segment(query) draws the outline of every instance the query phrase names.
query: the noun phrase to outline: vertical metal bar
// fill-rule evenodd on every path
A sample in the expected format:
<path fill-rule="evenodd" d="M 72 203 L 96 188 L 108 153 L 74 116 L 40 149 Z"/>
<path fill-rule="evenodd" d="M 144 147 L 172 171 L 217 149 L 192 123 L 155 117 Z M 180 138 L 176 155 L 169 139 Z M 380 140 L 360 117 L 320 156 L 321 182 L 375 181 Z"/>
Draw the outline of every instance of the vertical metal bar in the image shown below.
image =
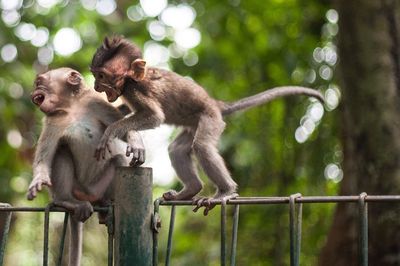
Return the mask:
<path fill-rule="evenodd" d="M 115 235 L 114 258 L 116 266 L 129 265 L 133 265 L 148 266 L 152 265 L 152 243 L 152 225 L 151 221 L 152 213 L 152 172 L 151 168 L 146 168 L 118 167 L 116 172 L 115 201 L 115 208 L 114 212 L 115 222 Z"/>
<path fill-rule="evenodd" d="M 108 266 L 113 266 L 113 260 L 114 240 L 114 205 L 111 204 L 108 209 L 106 225 L 107 226 L 108 238 Z"/>
<path fill-rule="evenodd" d="M 165 265 L 168 266 L 170 265 L 171 254 L 172 246 L 172 240 L 174 228 L 176 207 L 174 204 L 172 207 L 171 205 L 171 212 L 169 229 L 167 247 L 167 251 Z"/>
<path fill-rule="evenodd" d="M 3 260 L 8 237 L 10 225 L 11 220 L 12 212 L 6 212 L 6 219 L 3 230 L 2 235 L 2 237 L 0 249 L 0 265 L 3 265 Z M 11 207 L 11 205 L 6 203 L 2 203 L 1 202 L 0 207 L 4 208 Z"/>
<path fill-rule="evenodd" d="M 69 213 L 67 212 L 65 212 L 65 214 L 63 226 L 61 238 L 60 242 L 59 253 L 57 263 L 56 265 L 60 266 L 62 265 L 62 261 L 64 249 L 64 247 L 66 235 L 68 223 Z"/>
<path fill-rule="evenodd" d="M 302 203 L 298 203 L 297 217 L 296 230 L 296 247 L 297 245 L 296 252 L 297 256 L 296 257 L 296 262 L 298 266 L 300 263 L 301 246 L 302 230 Z"/>
<path fill-rule="evenodd" d="M 159 206 L 161 199 L 159 198 L 154 201 L 154 210 L 152 219 L 153 227 L 153 266 L 157 266 L 158 264 L 158 233 L 159 213 Z"/>
<path fill-rule="evenodd" d="M 226 200 L 224 199 L 222 199 L 221 204 L 221 252 L 221 266 L 225 266 L 226 264 Z"/>
<path fill-rule="evenodd" d="M 367 196 L 368 195 L 364 192 L 360 194 L 359 203 L 359 212 L 360 224 L 359 228 L 360 240 L 360 265 L 365 266 L 369 265 L 368 264 L 368 208 L 367 203 L 365 200 Z"/>
<path fill-rule="evenodd" d="M 49 226 L 50 214 L 50 210 L 53 205 L 52 203 L 51 203 L 46 206 L 45 211 L 44 230 L 44 234 L 43 261 L 43 266 L 47 266 L 48 264 L 48 256 L 49 238 Z"/>
<path fill-rule="evenodd" d="M 237 244 L 238 224 L 239 218 L 239 205 L 235 205 L 234 209 L 233 222 L 232 233 L 231 252 L 230 264 L 231 266 L 235 266 L 236 262 L 235 260 L 236 256 Z"/>
<path fill-rule="evenodd" d="M 299 244 L 300 238 L 299 233 L 299 226 L 301 226 L 301 222 L 296 221 L 295 214 L 295 206 L 296 208 L 295 202 L 296 198 L 301 197 L 301 194 L 297 193 L 290 196 L 289 201 L 290 213 L 289 217 L 290 221 L 290 265 L 294 266 L 298 266 L 299 264 L 299 255 L 300 249 Z"/>

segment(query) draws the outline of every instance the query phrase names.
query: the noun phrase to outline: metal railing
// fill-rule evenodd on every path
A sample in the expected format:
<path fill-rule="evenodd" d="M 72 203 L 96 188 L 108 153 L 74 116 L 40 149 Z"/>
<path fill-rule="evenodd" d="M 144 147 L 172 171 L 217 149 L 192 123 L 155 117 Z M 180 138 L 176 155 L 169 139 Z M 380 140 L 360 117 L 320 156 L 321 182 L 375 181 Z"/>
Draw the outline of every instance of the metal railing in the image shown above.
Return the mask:
<path fill-rule="evenodd" d="M 359 248 L 360 252 L 359 265 L 365 266 L 368 265 L 368 202 L 380 203 L 389 202 L 400 202 L 400 195 L 368 195 L 365 193 L 355 196 L 310 196 L 304 197 L 298 193 L 285 197 L 239 197 L 235 199 L 227 200 L 212 200 L 211 204 L 221 205 L 221 219 L 220 254 L 221 266 L 227 265 L 226 240 L 226 222 L 227 218 L 226 205 L 234 205 L 233 217 L 232 234 L 230 246 L 230 265 L 233 266 L 236 262 L 237 239 L 238 231 L 239 211 L 240 205 L 260 205 L 283 204 L 289 205 L 289 221 L 290 243 L 290 265 L 295 266 L 300 265 L 301 236 L 302 220 L 302 205 L 314 203 L 357 203 L 359 208 L 359 237 L 360 241 Z M 153 239 L 153 266 L 158 265 L 158 247 L 157 224 L 159 224 L 159 212 L 160 206 L 171 206 L 170 222 L 169 226 L 165 265 L 167 266 L 171 264 L 172 247 L 175 219 L 176 207 L 181 206 L 193 206 L 193 201 L 166 201 L 162 199 L 157 199 L 154 204 L 154 227 L 155 227 Z"/>
<path fill-rule="evenodd" d="M 17 212 L 44 212 L 44 223 L 43 258 L 43 265 L 46 266 L 49 264 L 48 259 L 49 243 L 50 213 L 55 212 L 63 212 L 65 213 L 60 243 L 59 248 L 59 255 L 56 261 L 56 265 L 62 265 L 62 262 L 64 250 L 64 246 L 66 235 L 67 227 L 69 216 L 69 212 L 65 208 L 57 207 L 52 203 L 49 204 L 45 207 L 14 207 L 9 204 L 5 203 L 0 203 L 0 212 L 6 212 L 6 222 L 2 232 L 2 239 L 0 249 L 0 265 L 3 265 L 4 254 L 8 236 L 9 232 L 12 213 Z M 113 206 L 107 207 L 94 207 L 94 211 L 97 212 L 107 213 L 106 225 L 108 234 L 108 265 L 111 266 L 113 265 L 113 238 L 114 233 L 113 216 Z"/>
<path fill-rule="evenodd" d="M 230 246 L 230 253 L 229 265 L 235 265 L 236 261 L 239 212 L 241 205 L 264 205 L 283 204 L 288 205 L 289 209 L 290 256 L 290 265 L 300 265 L 301 238 L 302 218 L 302 208 L 303 204 L 319 203 L 351 203 L 358 204 L 359 214 L 359 219 L 360 259 L 359 264 L 364 266 L 368 265 L 368 203 L 400 202 L 400 195 L 387 196 L 389 195 L 378 196 L 361 193 L 360 195 L 354 196 L 310 196 L 304 197 L 300 194 L 294 194 L 287 197 L 239 197 L 235 199 L 227 200 L 212 200 L 210 204 L 220 205 L 221 222 L 220 249 L 220 264 L 223 266 L 227 265 L 227 205 L 233 205 L 234 207 L 232 218 L 232 234 Z M 45 207 L 36 208 L 28 207 L 13 207 L 8 204 L 0 204 L 0 212 L 6 212 L 6 221 L 2 233 L 3 237 L 0 246 L 0 265 L 2 265 L 6 243 L 10 226 L 11 216 L 13 212 L 43 212 L 45 216 L 44 225 L 43 265 L 48 265 L 49 234 L 50 212 L 65 212 L 64 224 L 62 230 L 62 235 L 59 248 L 59 255 L 56 265 L 61 265 L 65 239 L 66 229 L 69 217 L 68 211 L 63 208 L 55 207 L 52 203 Z M 158 235 L 161 221 L 159 212 L 161 206 L 170 206 L 171 208 L 167 242 L 165 265 L 171 265 L 172 250 L 173 242 L 173 235 L 175 224 L 176 208 L 184 206 L 194 206 L 193 201 L 166 201 L 162 199 L 158 199 L 154 202 L 154 206 L 151 224 L 148 229 L 153 231 L 153 237 L 152 241 L 153 255 L 145 265 L 158 265 Z M 106 222 L 108 234 L 108 265 L 120 265 L 114 261 L 115 253 L 113 256 L 114 246 L 114 236 L 119 234 L 115 229 L 114 206 L 108 207 L 96 207 L 93 209 L 97 212 L 107 213 L 109 217 Z"/>

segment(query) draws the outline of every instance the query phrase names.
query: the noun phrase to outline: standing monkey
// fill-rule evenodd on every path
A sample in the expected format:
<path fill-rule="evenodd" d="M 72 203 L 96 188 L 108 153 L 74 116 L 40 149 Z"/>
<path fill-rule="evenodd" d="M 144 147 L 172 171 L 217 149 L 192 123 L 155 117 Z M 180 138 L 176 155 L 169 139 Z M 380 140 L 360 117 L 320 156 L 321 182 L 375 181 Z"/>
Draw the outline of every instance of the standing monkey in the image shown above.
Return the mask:
<path fill-rule="evenodd" d="M 139 48 L 128 41 L 119 37 L 105 38 L 103 45 L 97 49 L 92 61 L 91 70 L 95 78 L 95 90 L 99 92 L 105 92 L 109 102 L 113 102 L 120 96 L 135 112 L 130 116 L 114 123 L 107 128 L 100 142 L 96 155 L 99 158 L 103 157 L 106 149 L 108 140 L 123 135 L 129 130 L 143 130 L 157 127 L 163 123 L 181 126 L 183 130 L 169 147 L 169 151 L 171 162 L 177 174 L 184 186 L 182 190 L 178 192 L 172 190 L 163 194 L 164 200 L 178 200 L 191 199 L 201 191 L 202 185 L 192 159 L 192 154 L 196 156 L 205 173 L 217 187 L 217 191 L 213 198 L 218 199 L 224 198 L 229 199 L 237 196 L 236 190 L 237 186 L 226 167 L 223 159 L 218 152 L 217 144 L 225 126 L 223 116 L 268 102 L 278 97 L 301 94 L 311 96 L 323 101 L 323 97 L 317 90 L 301 87 L 280 87 L 268 90 L 232 103 L 228 103 L 216 100 L 210 97 L 204 89 L 196 83 L 173 72 L 151 67 L 146 67 Z M 200 199 L 196 201 L 199 208 L 204 203 L 207 212 L 210 206 L 210 200 Z"/>
<path fill-rule="evenodd" d="M 112 139 L 109 144 L 109 149 L 106 154 L 106 160 L 99 161 L 94 158 L 93 154 L 100 139 L 106 127 L 118 120 L 122 119 L 123 115 L 116 109 L 83 84 L 83 79 L 79 72 L 69 68 L 59 68 L 37 76 L 34 84 L 35 88 L 31 96 L 32 100 L 46 116 L 43 128 L 37 146 L 33 166 L 33 179 L 29 187 L 27 198 L 32 201 L 43 186 L 49 186 L 54 203 L 69 210 L 72 214 L 70 221 L 70 229 L 71 235 L 70 244 L 69 265 L 80 265 L 82 238 L 82 223 L 89 218 L 93 211 L 92 202 L 101 204 L 112 199 L 112 183 L 116 166 L 129 166 L 128 155 L 133 153 L 131 165 L 139 165 L 144 162 L 144 148 L 140 136 L 135 132 L 126 132 L 129 144 L 118 139 Z M 80 201 L 81 194 L 91 196 Z"/>

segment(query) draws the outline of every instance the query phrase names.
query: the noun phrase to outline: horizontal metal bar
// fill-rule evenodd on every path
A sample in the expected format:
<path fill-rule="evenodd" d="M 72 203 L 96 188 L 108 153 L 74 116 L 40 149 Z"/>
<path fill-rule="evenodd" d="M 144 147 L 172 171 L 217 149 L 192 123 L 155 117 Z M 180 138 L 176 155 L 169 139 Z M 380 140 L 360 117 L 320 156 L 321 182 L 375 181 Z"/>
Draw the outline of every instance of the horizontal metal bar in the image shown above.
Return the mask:
<path fill-rule="evenodd" d="M 44 212 L 46 209 L 46 207 L 0 207 L 0 212 Z M 52 207 L 50 210 L 50 212 L 70 212 L 66 209 L 61 207 Z M 94 211 L 97 212 L 108 212 L 108 207 L 94 207 Z"/>
<path fill-rule="evenodd" d="M 290 202 L 290 197 L 237 197 L 237 198 L 228 200 L 226 205 L 246 205 L 269 204 L 286 204 Z M 355 196 L 307 196 L 294 199 L 296 203 L 338 203 L 340 202 L 357 203 L 359 199 L 359 195 Z M 365 198 L 365 202 L 400 202 L 400 195 L 369 195 Z M 171 206 L 190 206 L 195 205 L 192 200 L 172 201 L 167 201 L 160 199 L 160 205 Z M 211 200 L 211 204 L 221 205 L 221 200 Z"/>
<path fill-rule="evenodd" d="M 237 197 L 237 198 L 228 200 L 226 204 L 229 205 L 246 205 L 269 204 L 286 204 L 290 202 L 290 197 Z M 295 203 L 336 203 L 343 202 L 356 203 L 360 200 L 358 195 L 356 196 L 305 196 L 295 199 Z M 364 202 L 400 202 L 400 195 L 367 195 Z M 0 205 L 0 212 L 43 212 L 47 209 L 44 207 L 8 207 Z M 161 198 L 159 200 L 159 205 L 170 206 L 192 206 L 197 204 L 190 200 L 172 201 L 167 201 Z M 68 212 L 67 209 L 60 207 L 53 207 L 49 210 L 52 212 Z M 108 207 L 94 207 L 94 212 L 108 212 Z M 222 200 L 211 200 L 212 204 L 220 205 Z"/>

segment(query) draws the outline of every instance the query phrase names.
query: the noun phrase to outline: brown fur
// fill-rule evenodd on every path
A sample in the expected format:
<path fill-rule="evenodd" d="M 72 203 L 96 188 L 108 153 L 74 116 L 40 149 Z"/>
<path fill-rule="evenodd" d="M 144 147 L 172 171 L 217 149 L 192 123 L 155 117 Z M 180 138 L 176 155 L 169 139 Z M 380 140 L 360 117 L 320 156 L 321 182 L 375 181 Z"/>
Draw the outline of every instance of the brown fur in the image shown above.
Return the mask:
<path fill-rule="evenodd" d="M 109 101 L 114 101 L 120 96 L 136 112 L 129 117 L 114 123 L 107 128 L 98 148 L 101 154 L 105 149 L 105 144 L 109 138 L 119 136 L 129 130 L 142 130 L 156 127 L 163 123 L 184 127 L 183 131 L 169 147 L 171 162 L 184 186 L 180 192 L 170 191 L 162 196 L 167 200 L 191 199 L 203 188 L 193 163 L 192 155 L 196 156 L 204 171 L 217 187 L 216 199 L 234 197 L 236 196 L 236 184 L 232 179 L 216 147 L 225 126 L 223 116 L 236 111 L 263 104 L 277 97 L 298 94 L 304 94 L 323 99 L 320 93 L 312 89 L 300 87 L 284 87 L 268 90 L 257 95 L 243 99 L 233 103 L 227 103 L 211 98 L 204 89 L 195 82 L 170 71 L 149 67 L 143 78 L 135 78 L 126 74 L 130 71 L 136 72 L 144 71 L 135 67 L 135 60 L 140 59 L 139 48 L 125 39 L 115 37 L 105 41 L 104 45 L 99 48 L 94 56 L 91 68 L 96 79 L 95 84 L 95 89 L 100 92 L 106 92 Z M 137 73 L 137 77 L 142 77 Z M 118 82 L 115 81 L 118 76 Z"/>
<path fill-rule="evenodd" d="M 99 140 L 107 126 L 123 117 L 119 111 L 90 90 L 85 87 L 82 81 L 82 77 L 77 71 L 67 68 L 60 68 L 45 73 L 38 76 L 35 81 L 35 88 L 32 94 L 32 100 L 46 115 L 43 128 L 37 146 L 33 166 L 33 179 L 29 187 L 27 198 L 32 201 L 43 186 L 49 186 L 54 203 L 67 209 L 74 215 L 70 221 L 71 233 L 69 265 L 80 265 L 82 234 L 82 223 L 91 216 L 93 209 L 91 203 L 103 203 L 112 199 L 112 182 L 116 166 L 125 166 L 129 164 L 126 154 L 127 149 L 133 153 L 135 148 L 138 155 L 136 161 L 141 164 L 144 160 L 144 151 L 140 136 L 133 137 L 132 132 L 128 132 L 131 141 L 130 145 L 120 140 L 110 140 L 109 145 L 110 150 L 107 154 L 107 160 L 99 161 L 94 158 L 93 154 Z M 89 194 L 91 198 L 87 199 L 78 198 L 81 193 Z"/>

